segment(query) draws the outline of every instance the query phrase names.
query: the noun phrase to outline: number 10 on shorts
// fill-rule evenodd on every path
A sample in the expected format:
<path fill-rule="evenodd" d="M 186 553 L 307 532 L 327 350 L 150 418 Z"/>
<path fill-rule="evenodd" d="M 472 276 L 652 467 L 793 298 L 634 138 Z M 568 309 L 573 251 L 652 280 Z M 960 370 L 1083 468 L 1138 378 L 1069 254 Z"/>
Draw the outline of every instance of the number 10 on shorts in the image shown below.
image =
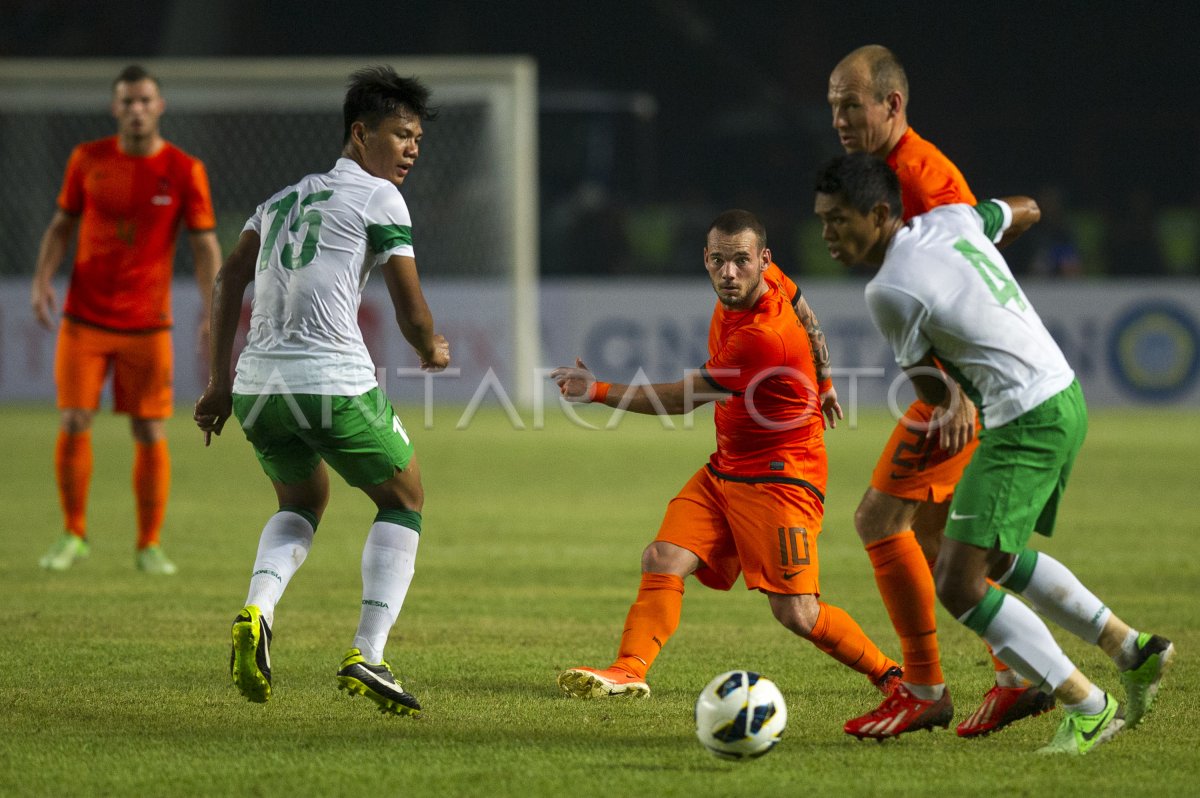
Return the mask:
<path fill-rule="evenodd" d="M 810 565 L 809 551 L 809 543 L 806 529 L 796 527 L 782 528 L 778 528 L 779 547 L 782 565 L 789 566 Z"/>

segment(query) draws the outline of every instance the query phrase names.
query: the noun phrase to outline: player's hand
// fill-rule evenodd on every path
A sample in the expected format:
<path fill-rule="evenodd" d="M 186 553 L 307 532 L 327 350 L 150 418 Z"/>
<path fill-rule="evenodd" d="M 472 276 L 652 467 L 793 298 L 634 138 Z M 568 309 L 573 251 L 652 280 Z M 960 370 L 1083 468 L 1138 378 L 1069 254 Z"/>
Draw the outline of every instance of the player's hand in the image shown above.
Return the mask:
<path fill-rule="evenodd" d="M 836 420 L 844 418 L 842 409 L 838 401 L 837 391 L 832 387 L 828 390 L 820 393 L 819 398 L 823 415 L 828 428 L 836 428 Z"/>
<path fill-rule="evenodd" d="M 421 358 L 420 365 L 423 371 L 434 372 L 438 372 L 443 370 L 449 366 L 450 360 L 450 354 L 448 341 L 440 334 L 433 335 L 434 347 L 433 354 L 428 358 Z"/>
<path fill-rule="evenodd" d="M 52 284 L 48 282 L 35 281 L 32 287 L 31 296 L 31 306 L 40 325 L 47 329 L 53 330 L 55 318 L 58 308 L 57 294 Z"/>
<path fill-rule="evenodd" d="M 594 376 L 581 359 L 576 358 L 574 367 L 557 367 L 550 372 L 549 377 L 555 381 L 563 398 L 569 402 L 581 403 L 589 401 L 596 380 Z"/>
<path fill-rule="evenodd" d="M 975 433 L 976 413 L 975 405 L 971 401 L 961 390 L 950 390 L 949 406 L 938 405 L 931 417 L 931 423 L 937 431 L 939 443 L 949 454 L 954 455 L 960 452 L 973 438 Z"/>
<path fill-rule="evenodd" d="M 212 434 L 220 435 L 223 427 L 232 412 L 232 396 L 229 390 L 217 389 L 210 383 L 196 403 L 194 410 L 193 418 L 197 425 L 204 433 L 204 442 L 207 447 L 210 443 Z"/>

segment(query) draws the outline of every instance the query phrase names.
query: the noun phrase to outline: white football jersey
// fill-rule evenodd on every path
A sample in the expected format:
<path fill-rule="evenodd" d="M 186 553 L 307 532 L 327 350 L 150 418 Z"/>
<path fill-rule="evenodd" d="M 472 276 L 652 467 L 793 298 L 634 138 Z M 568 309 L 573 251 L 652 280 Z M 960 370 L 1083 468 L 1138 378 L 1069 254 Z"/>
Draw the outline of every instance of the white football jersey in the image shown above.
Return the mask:
<path fill-rule="evenodd" d="M 1011 222 L 1011 208 L 996 200 L 974 207 L 961 204 L 941 206 L 914 218 L 893 237 L 877 275 L 866 285 L 866 300 L 875 324 L 892 346 L 898 365 L 909 368 L 930 352 L 952 374 L 979 408 L 985 428 L 1006 424 L 1069 386 L 1075 377 L 1065 357 L 1020 288 L 994 243 Z"/>
<path fill-rule="evenodd" d="M 357 322 L 361 295 L 372 268 L 395 255 L 413 256 L 410 215 L 404 200 L 394 184 L 368 174 L 352 159 L 339 158 L 331 172 L 306 176 L 300 182 L 277 193 L 258 207 L 243 229 L 257 232 L 261 241 L 254 285 L 250 329 L 237 365 L 233 392 L 247 394 L 307 393 L 329 395 L 357 395 L 377 386 L 376 373 Z"/>

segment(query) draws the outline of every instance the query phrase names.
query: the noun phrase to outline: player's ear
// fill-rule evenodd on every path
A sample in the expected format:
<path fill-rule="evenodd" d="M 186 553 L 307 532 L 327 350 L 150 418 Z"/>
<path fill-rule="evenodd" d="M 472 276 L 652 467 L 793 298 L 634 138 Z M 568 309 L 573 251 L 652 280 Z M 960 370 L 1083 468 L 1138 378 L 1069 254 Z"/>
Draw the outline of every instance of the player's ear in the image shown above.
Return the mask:
<path fill-rule="evenodd" d="M 350 133 L 350 138 L 353 143 L 360 146 L 365 144 L 366 125 L 361 121 L 356 121 L 351 124 Z"/>
<path fill-rule="evenodd" d="M 760 272 L 766 271 L 772 261 L 772 254 L 769 248 L 764 247 L 760 254 Z"/>
<path fill-rule="evenodd" d="M 880 202 L 871 208 L 871 214 L 872 220 L 876 227 L 882 227 L 888 221 L 891 216 L 891 209 L 887 202 Z"/>
<path fill-rule="evenodd" d="M 889 116 L 897 116 L 904 110 L 904 96 L 900 91 L 894 90 L 885 96 L 885 103 L 888 108 Z"/>

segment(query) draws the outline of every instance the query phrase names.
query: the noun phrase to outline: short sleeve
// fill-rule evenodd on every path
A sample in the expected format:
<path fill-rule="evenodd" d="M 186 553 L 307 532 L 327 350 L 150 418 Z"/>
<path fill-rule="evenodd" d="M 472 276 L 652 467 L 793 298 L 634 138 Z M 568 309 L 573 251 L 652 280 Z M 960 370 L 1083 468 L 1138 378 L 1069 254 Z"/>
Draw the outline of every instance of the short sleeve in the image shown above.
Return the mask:
<path fill-rule="evenodd" d="M 56 202 L 60 209 L 73 216 L 82 215 L 84 202 L 84 153 L 80 147 L 76 147 L 72 152 L 67 165 L 62 186 Z"/>
<path fill-rule="evenodd" d="M 1012 224 L 1013 216 L 1011 207 L 1001 200 L 993 199 L 975 205 L 974 210 L 981 221 L 984 233 L 993 243 L 999 242 L 1005 232 Z"/>
<path fill-rule="evenodd" d="M 866 301 L 876 327 L 892 347 L 896 362 L 903 368 L 907 368 L 922 359 L 932 348 L 932 343 L 923 335 L 922 326 L 928 317 L 928 310 L 919 300 L 907 293 L 885 285 L 868 284 L 866 291 Z"/>
<path fill-rule="evenodd" d="M 208 177 L 203 162 L 198 159 L 191 159 L 189 173 L 188 188 L 184 210 L 184 219 L 187 230 L 195 232 L 201 232 L 215 229 L 216 223 Z"/>
<path fill-rule="evenodd" d="M 407 205 L 399 191 L 389 184 L 374 191 L 366 206 L 365 213 L 366 232 L 370 249 L 374 257 L 374 264 L 379 265 L 395 255 L 414 257 L 411 220 Z"/>
<path fill-rule="evenodd" d="M 749 385 L 762 377 L 766 371 L 777 368 L 785 361 L 782 341 L 777 333 L 762 327 L 753 326 L 733 333 L 726 339 L 720 349 L 706 362 L 701 375 L 711 384 L 723 390 L 737 394 L 743 393 Z"/>

